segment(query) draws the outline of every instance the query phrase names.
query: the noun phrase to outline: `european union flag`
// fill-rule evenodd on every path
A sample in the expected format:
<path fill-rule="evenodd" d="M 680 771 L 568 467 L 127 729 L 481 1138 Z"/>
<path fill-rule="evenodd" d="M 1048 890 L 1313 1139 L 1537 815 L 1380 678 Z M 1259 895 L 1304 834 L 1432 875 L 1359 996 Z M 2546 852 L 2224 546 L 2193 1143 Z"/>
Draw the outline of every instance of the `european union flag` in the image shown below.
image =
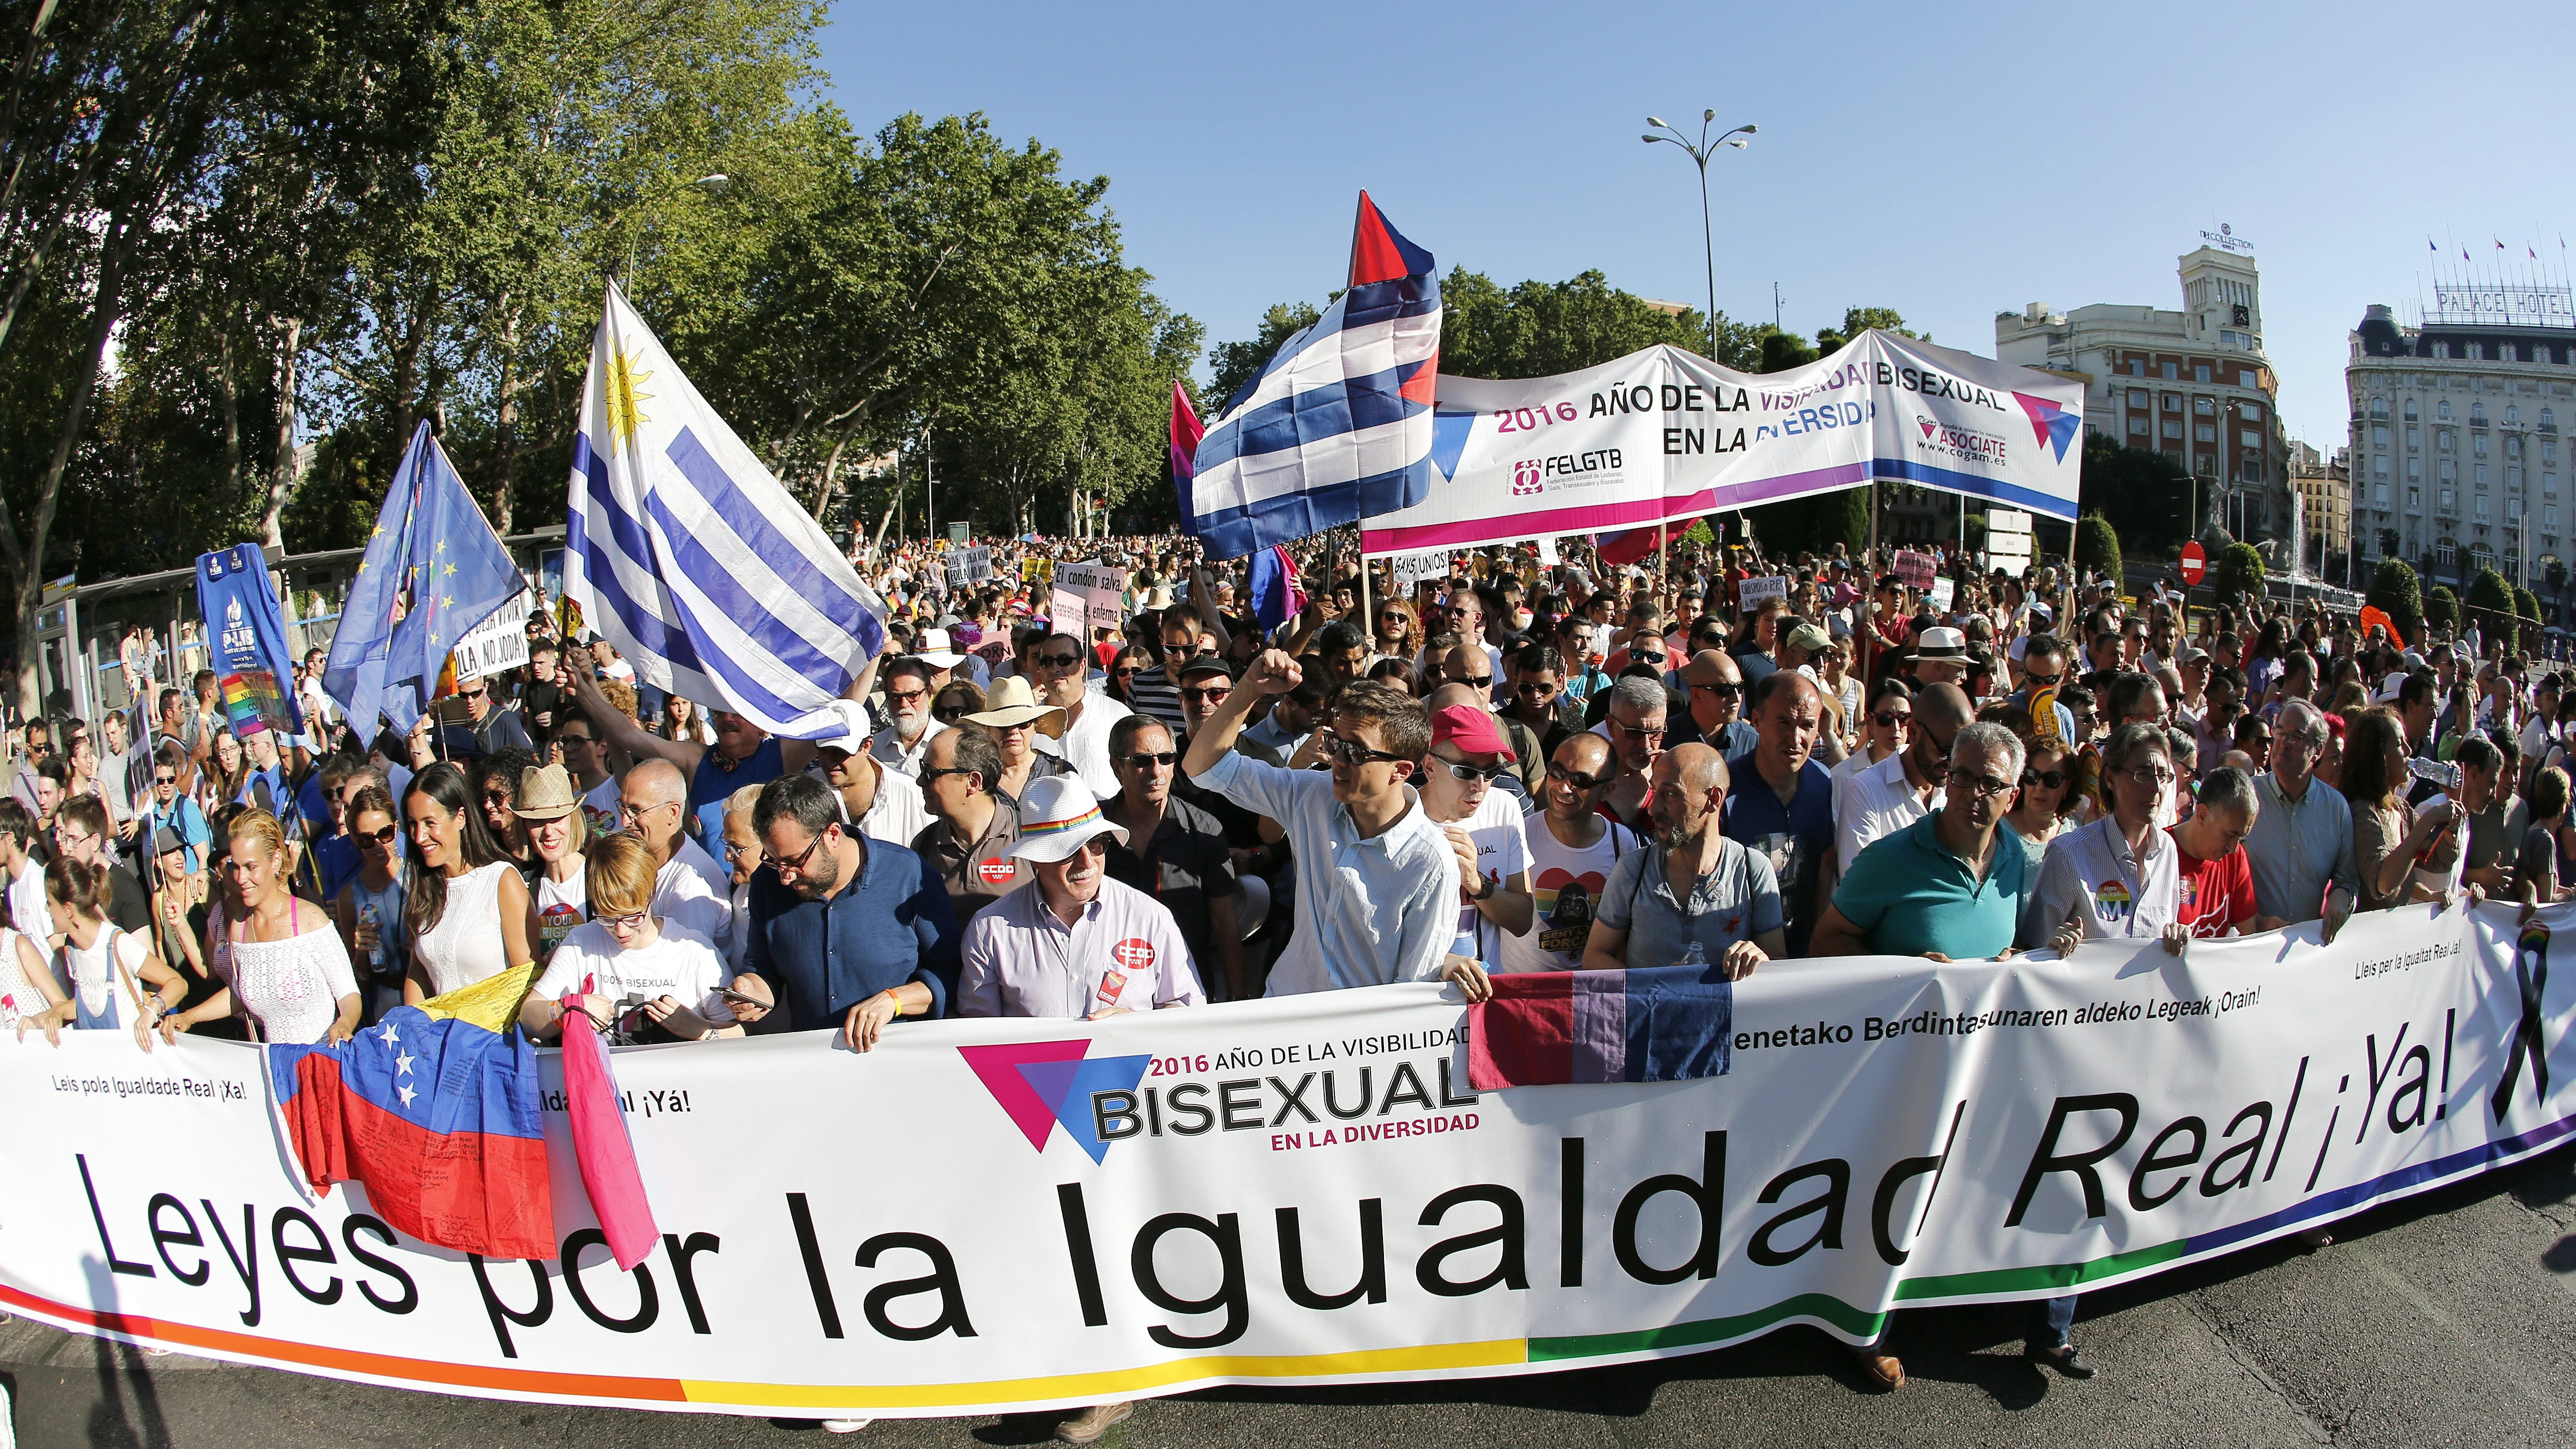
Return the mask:
<path fill-rule="evenodd" d="M 379 712 L 398 731 L 408 731 L 424 709 L 446 658 L 464 636 L 526 587 L 506 547 L 488 523 L 424 421 L 415 432 L 383 504 L 326 660 L 323 685 L 362 732 Z"/>

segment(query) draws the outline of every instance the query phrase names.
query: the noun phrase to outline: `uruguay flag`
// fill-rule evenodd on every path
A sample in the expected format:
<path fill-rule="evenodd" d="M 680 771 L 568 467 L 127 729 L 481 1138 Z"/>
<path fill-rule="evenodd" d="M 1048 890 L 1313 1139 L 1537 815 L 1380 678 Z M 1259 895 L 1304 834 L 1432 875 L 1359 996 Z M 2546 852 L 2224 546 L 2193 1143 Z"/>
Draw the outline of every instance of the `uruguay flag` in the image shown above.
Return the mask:
<path fill-rule="evenodd" d="M 1394 231 L 1364 191 L 1360 196 L 1348 288 L 1316 324 L 1288 340 L 1260 373 L 1227 403 L 1196 448 L 1194 475 L 1180 482 L 1187 531 L 1199 537 L 1212 557 L 1231 558 L 1420 503 L 1429 493 L 1441 304 L 1434 257 Z"/>
<path fill-rule="evenodd" d="M 821 529 L 698 394 L 612 281 L 594 344 L 573 460 L 563 586 L 589 625 L 621 650 L 643 681 L 705 705 L 731 709 L 778 736 L 810 739 L 866 729 L 841 695 L 884 644 L 883 605 Z"/>

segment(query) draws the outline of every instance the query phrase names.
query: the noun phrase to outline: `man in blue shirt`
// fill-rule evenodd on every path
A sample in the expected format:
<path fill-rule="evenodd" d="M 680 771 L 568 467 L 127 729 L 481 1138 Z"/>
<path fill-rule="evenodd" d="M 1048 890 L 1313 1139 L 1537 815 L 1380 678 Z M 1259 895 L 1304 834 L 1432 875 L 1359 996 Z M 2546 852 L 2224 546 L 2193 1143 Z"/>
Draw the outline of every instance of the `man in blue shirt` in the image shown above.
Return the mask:
<path fill-rule="evenodd" d="M 1726 760 L 1733 787 L 1725 800 L 1721 821 L 1722 834 L 1769 858 L 1778 880 L 1786 910 L 1786 947 L 1791 957 L 1805 955 L 1818 913 L 1816 895 L 1821 863 L 1831 854 L 1834 837 L 1832 773 L 1811 757 L 1824 717 L 1824 697 L 1817 683 L 1804 674 L 1783 669 L 1763 678 L 1753 689 L 1752 708 L 1759 744 Z"/>
<path fill-rule="evenodd" d="M 785 1002 L 792 1031 L 838 1026 L 853 1051 L 869 1051 L 897 1016 L 937 1018 L 945 1013 L 959 973 L 959 935 L 948 894 L 940 877 L 908 849 L 843 828 L 834 790 L 816 777 L 795 773 L 762 786 L 751 820 L 768 862 L 750 881 L 748 906 L 750 936 L 738 989 L 769 1004 Z"/>

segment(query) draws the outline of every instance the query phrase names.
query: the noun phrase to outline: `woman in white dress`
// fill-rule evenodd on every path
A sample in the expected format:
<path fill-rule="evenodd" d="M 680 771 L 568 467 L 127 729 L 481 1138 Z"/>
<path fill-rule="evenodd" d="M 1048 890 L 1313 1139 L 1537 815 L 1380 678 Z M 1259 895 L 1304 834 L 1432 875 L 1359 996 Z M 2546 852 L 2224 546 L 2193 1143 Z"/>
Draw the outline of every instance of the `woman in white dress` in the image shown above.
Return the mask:
<path fill-rule="evenodd" d="M 493 840 L 478 797 L 461 767 L 442 760 L 419 772 L 403 805 L 415 860 L 407 883 L 404 924 L 412 940 L 412 961 L 405 987 L 405 1003 L 412 1004 L 467 987 L 534 960 L 534 944 L 539 938 L 534 900 L 518 871 Z"/>
<path fill-rule="evenodd" d="M 248 811 L 233 819 L 221 868 L 240 890 L 241 911 L 223 927 L 230 941 L 221 975 L 224 987 L 199 1005 L 162 1017 L 161 1032 L 170 1041 L 200 1022 L 238 1014 L 252 1023 L 255 1039 L 275 1044 L 338 1045 L 358 1030 L 363 1002 L 345 944 L 329 914 L 318 907 L 306 918 L 303 901 L 288 890 L 289 855 L 283 831 L 266 811 Z"/>

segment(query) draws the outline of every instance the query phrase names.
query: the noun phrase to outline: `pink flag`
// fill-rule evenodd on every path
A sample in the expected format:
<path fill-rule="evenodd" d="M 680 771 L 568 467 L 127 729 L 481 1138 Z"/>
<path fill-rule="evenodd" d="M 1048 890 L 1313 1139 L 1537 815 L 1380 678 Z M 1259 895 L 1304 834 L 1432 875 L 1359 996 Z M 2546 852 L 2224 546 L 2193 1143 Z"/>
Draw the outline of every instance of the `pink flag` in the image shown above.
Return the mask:
<path fill-rule="evenodd" d="M 630 1270 L 650 1253 L 659 1234 L 641 1179 L 606 1048 L 584 1022 L 571 1022 L 562 1039 L 566 1105 L 582 1180 L 609 1247 L 620 1269 Z M 568 1003 L 567 1021 L 580 1009 Z"/>

